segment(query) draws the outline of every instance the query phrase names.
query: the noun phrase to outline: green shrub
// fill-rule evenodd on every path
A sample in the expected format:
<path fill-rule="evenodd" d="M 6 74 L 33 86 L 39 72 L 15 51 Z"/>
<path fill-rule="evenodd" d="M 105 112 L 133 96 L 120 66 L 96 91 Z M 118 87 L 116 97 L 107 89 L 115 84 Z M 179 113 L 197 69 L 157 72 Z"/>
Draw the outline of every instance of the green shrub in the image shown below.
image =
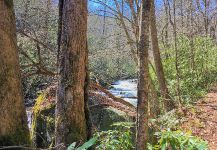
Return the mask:
<path fill-rule="evenodd" d="M 160 140 L 159 140 L 157 145 L 153 146 L 149 145 L 149 150 L 164 150 L 168 149 L 177 150 L 208 150 L 208 142 L 201 139 L 197 137 L 191 135 L 191 133 L 185 133 L 179 130 L 175 131 L 168 130 L 164 131 L 155 134 L 159 137 L 160 137 Z"/>
<path fill-rule="evenodd" d="M 97 140 L 97 138 L 93 137 L 95 138 L 92 138 L 86 142 L 82 145 L 78 147 L 76 147 L 76 143 L 75 142 L 70 145 L 67 149 L 68 150 L 86 150 L 95 144 Z"/>
<path fill-rule="evenodd" d="M 110 150 L 129 150 L 134 148 L 133 141 L 133 134 L 131 130 L 132 126 L 133 127 L 132 123 L 120 122 L 112 125 L 116 128 L 113 130 L 111 130 L 99 132 L 96 135 L 96 136 L 98 139 L 98 144 L 96 147 L 97 150 L 105 150 L 103 149 Z"/>
<path fill-rule="evenodd" d="M 177 41 L 178 47 L 178 58 L 180 82 L 180 93 L 182 100 L 183 104 L 188 104 L 193 102 L 204 95 L 207 91 L 210 84 L 217 81 L 217 67 L 216 69 L 217 63 L 217 52 L 216 54 L 217 47 L 211 39 L 202 37 L 197 37 L 193 39 L 194 47 L 193 46 L 194 58 L 194 64 L 192 67 L 191 46 L 190 39 L 184 36 L 179 37 L 178 43 Z M 175 52 L 173 46 L 166 51 L 166 52 L 170 54 L 170 57 L 164 58 L 163 61 L 164 68 L 167 79 L 170 92 L 172 98 L 177 100 L 177 82 L 176 77 L 175 56 Z"/>

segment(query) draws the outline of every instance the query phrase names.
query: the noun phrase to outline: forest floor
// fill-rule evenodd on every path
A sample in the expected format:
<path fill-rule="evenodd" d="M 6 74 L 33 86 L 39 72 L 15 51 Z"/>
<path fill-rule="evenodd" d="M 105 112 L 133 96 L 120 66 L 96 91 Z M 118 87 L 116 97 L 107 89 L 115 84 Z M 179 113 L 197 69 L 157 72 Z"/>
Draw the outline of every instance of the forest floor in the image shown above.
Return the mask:
<path fill-rule="evenodd" d="M 184 128 L 186 129 L 190 129 L 194 135 L 201 137 L 203 139 L 208 141 L 210 150 L 217 150 L 217 84 L 214 89 L 213 87 L 206 96 L 197 102 L 196 106 L 187 114 L 187 120 L 183 125 Z"/>

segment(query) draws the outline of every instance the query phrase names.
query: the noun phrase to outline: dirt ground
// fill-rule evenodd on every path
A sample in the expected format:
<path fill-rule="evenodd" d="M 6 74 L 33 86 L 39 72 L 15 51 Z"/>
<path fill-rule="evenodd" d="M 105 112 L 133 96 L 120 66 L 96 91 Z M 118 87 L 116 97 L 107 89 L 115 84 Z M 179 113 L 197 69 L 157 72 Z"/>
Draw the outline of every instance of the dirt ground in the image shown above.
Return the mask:
<path fill-rule="evenodd" d="M 187 129 L 187 128 L 191 130 L 193 134 L 198 136 L 209 142 L 209 146 L 210 150 L 217 150 L 217 85 L 216 88 L 211 89 L 209 93 L 203 98 L 200 100 L 199 100 L 194 109 L 193 108 L 187 116 L 188 120 L 184 123 L 183 127 Z"/>

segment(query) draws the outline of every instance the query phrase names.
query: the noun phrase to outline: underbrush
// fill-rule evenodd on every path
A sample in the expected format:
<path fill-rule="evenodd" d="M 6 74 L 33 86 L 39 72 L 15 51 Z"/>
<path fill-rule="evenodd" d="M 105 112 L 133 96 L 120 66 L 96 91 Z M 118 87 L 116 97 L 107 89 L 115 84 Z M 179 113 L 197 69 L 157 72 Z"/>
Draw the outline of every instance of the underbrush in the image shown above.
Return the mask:
<path fill-rule="evenodd" d="M 117 128 L 116 129 L 107 131 L 97 132 L 94 137 L 85 143 L 81 146 L 76 148 L 76 143 L 71 144 L 68 148 L 67 150 L 84 150 L 89 148 L 92 147 L 97 150 L 130 150 L 135 149 L 135 136 L 133 136 L 132 127 L 133 127 L 132 123 L 118 123 L 113 125 Z M 148 144 L 147 150 L 165 150 L 169 149 L 174 150 L 208 150 L 208 142 L 201 139 L 201 138 L 194 136 L 189 132 L 186 133 L 180 130 L 177 130 L 173 131 L 169 129 L 165 130 L 162 130 L 154 134 L 156 139 L 157 139 L 157 143 L 153 144 Z"/>
<path fill-rule="evenodd" d="M 217 82 L 217 60 L 216 62 L 217 54 L 217 48 L 215 44 L 211 39 L 202 37 L 195 37 L 191 42 L 189 38 L 184 36 L 180 36 L 178 42 L 178 59 L 176 59 L 175 54 L 174 48 L 171 47 L 164 51 L 162 56 L 163 60 L 164 69 L 167 81 L 171 99 L 177 102 L 179 92 L 183 108 L 194 103 L 201 97 L 205 95 L 209 88 L 213 83 Z M 162 115 L 155 119 L 150 119 L 150 140 L 155 139 L 154 141 L 149 141 L 148 150 L 164 150 L 168 149 L 177 150 L 208 150 L 208 142 L 203 140 L 199 137 L 191 135 L 191 131 L 184 132 L 181 126 L 182 123 L 185 119 L 183 112 L 179 112 L 178 110 L 174 110 Z M 130 150 L 135 148 L 135 125 L 128 123 L 119 123 L 114 125 L 116 129 L 107 131 L 97 132 L 94 137 L 94 141 L 93 139 L 84 144 L 91 146 L 98 150 L 120 150 Z M 157 84 L 156 74 L 152 66 L 150 67 L 151 76 L 156 86 Z M 177 91 L 178 87 L 177 82 L 177 69 L 175 65 L 178 60 L 178 76 L 180 81 L 179 84 L 180 91 Z M 116 79 L 111 76 L 110 80 Z M 111 75 L 110 74 L 106 75 L 106 77 Z M 109 71 L 109 68 L 105 69 Z"/>
<path fill-rule="evenodd" d="M 164 130 L 166 131 L 157 132 L 156 135 L 158 138 L 159 136 L 159 140 L 157 144 L 153 146 L 151 145 L 149 145 L 148 149 L 151 150 L 165 150 L 169 148 L 169 149 L 176 150 L 208 150 L 208 142 L 205 141 L 198 137 L 192 136 L 191 132 L 188 132 L 186 133 L 180 130 L 174 131 L 168 130 Z"/>
<path fill-rule="evenodd" d="M 205 95 L 209 88 L 212 83 L 217 82 L 217 55 L 216 50 L 217 52 L 217 47 L 215 43 L 209 38 L 197 37 L 193 40 L 194 46 L 192 47 L 190 39 L 183 36 L 178 39 L 178 70 L 179 74 L 178 74 L 180 82 L 179 87 L 180 85 L 180 96 L 183 104 L 191 104 L 195 102 L 199 98 Z M 172 48 L 165 51 L 164 50 L 163 57 L 165 54 L 169 54 L 169 57 L 163 59 L 163 63 L 165 72 L 167 78 L 168 86 L 172 99 L 177 100 L 178 98 L 177 72 L 175 64 L 176 64 L 176 61 L 174 48 Z"/>

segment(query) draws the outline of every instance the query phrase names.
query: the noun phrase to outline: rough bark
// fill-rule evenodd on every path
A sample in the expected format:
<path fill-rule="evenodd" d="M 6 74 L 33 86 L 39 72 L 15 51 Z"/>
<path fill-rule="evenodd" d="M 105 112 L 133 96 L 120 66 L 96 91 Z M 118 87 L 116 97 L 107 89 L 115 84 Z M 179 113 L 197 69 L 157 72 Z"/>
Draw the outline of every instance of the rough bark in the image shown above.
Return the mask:
<path fill-rule="evenodd" d="M 151 1 L 149 0 L 144 0 L 142 3 L 142 8 L 141 6 L 142 12 L 141 21 L 140 28 L 141 26 L 140 32 L 139 47 L 138 51 L 139 55 L 139 67 L 138 96 L 138 104 L 137 109 L 138 113 L 137 128 L 137 140 L 136 149 L 139 150 L 143 150 L 147 149 L 148 135 L 148 100 L 149 82 L 150 84 L 149 77 L 148 57 L 149 39 L 149 31 L 150 13 Z"/>
<path fill-rule="evenodd" d="M 87 127 L 85 113 L 85 93 L 86 86 L 85 84 L 86 74 L 87 42 L 87 0 L 62 0 L 61 3 L 62 8 L 59 9 L 63 12 L 60 15 L 62 19 L 61 22 L 61 34 L 61 38 L 60 42 L 59 57 L 59 77 L 57 95 L 56 118 L 56 145 L 62 144 L 65 145 L 61 148 L 63 149 L 67 146 L 73 142 L 84 142 L 87 138 Z"/>
<path fill-rule="evenodd" d="M 86 124 L 87 128 L 86 129 L 87 135 L 87 139 L 89 139 L 93 136 L 92 125 L 92 121 L 90 115 L 90 110 L 88 105 L 89 97 L 90 80 L 89 71 L 88 56 L 89 51 L 88 50 L 88 45 L 86 42 L 87 47 L 86 50 L 85 65 L 86 75 L 85 79 L 84 94 L 84 104 L 85 102 L 84 107 L 85 112 Z"/>
<path fill-rule="evenodd" d="M 161 58 L 159 46 L 158 41 L 157 31 L 156 24 L 155 9 L 154 0 L 151 0 L 151 20 L 150 24 L 151 36 L 153 52 L 154 60 L 156 69 L 156 73 L 160 89 L 161 94 L 164 99 L 164 106 L 167 111 L 168 111 L 174 108 L 174 103 L 170 99 L 165 77 L 162 63 Z"/>
<path fill-rule="evenodd" d="M 13 0 L 1 0 L 0 3 L 0 146 L 20 145 L 24 145 L 29 144 L 29 133 L 27 123 L 27 119 L 25 109 L 23 96 L 21 83 L 20 68 L 19 64 L 18 51 L 16 37 L 16 32 L 15 17 L 13 9 Z"/>

